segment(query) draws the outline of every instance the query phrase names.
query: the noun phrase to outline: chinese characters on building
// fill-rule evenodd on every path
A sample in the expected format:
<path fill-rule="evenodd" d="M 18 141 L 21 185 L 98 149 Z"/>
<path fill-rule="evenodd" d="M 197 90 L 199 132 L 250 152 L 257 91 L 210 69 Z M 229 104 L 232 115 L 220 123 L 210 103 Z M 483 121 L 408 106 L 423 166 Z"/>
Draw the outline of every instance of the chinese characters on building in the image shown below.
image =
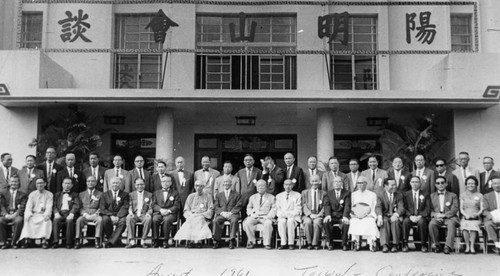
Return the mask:
<path fill-rule="evenodd" d="M 406 13 L 406 41 L 409 45 L 411 42 L 412 31 L 418 31 L 415 36 L 422 44 L 426 43 L 430 45 L 433 42 L 436 35 L 436 24 L 430 24 L 431 14 L 430 10 L 419 14 L 419 24 L 418 28 L 415 20 L 418 14 L 414 13 Z"/>
<path fill-rule="evenodd" d="M 154 36 L 155 42 L 158 42 L 165 43 L 166 33 L 170 27 L 177 27 L 178 25 L 177 23 L 172 20 L 160 9 L 157 14 L 153 18 L 146 27 L 145 29 L 151 28 L 154 33 Z"/>
<path fill-rule="evenodd" d="M 79 9 L 77 15 L 73 16 L 71 11 L 65 11 L 67 18 L 58 21 L 58 23 L 62 28 L 61 32 L 63 33 L 60 36 L 63 42 L 70 41 L 68 42 L 73 42 L 80 38 L 85 42 L 93 42 L 88 38 L 84 34 L 87 30 L 91 28 L 91 26 L 88 22 L 84 22 L 89 18 L 88 14 L 84 13 L 82 9 Z"/>
<path fill-rule="evenodd" d="M 329 43 L 333 42 L 337 37 L 339 33 L 342 33 L 342 37 L 338 40 L 344 45 L 348 45 L 349 16 L 347 12 L 342 13 L 336 13 L 330 14 L 323 16 L 318 16 L 318 34 L 319 38 L 329 37 Z"/>

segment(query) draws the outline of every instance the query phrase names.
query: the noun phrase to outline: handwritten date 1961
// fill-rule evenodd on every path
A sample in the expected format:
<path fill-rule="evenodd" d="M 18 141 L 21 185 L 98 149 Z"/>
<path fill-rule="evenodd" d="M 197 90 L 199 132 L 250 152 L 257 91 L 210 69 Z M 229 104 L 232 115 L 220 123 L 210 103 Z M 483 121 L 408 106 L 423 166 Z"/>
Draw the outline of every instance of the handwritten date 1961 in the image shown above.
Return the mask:
<path fill-rule="evenodd" d="M 244 268 L 237 270 L 239 269 L 232 268 L 230 269 L 226 269 L 219 275 L 222 276 L 248 276 L 250 275 L 250 271 L 248 270 L 242 269 Z"/>

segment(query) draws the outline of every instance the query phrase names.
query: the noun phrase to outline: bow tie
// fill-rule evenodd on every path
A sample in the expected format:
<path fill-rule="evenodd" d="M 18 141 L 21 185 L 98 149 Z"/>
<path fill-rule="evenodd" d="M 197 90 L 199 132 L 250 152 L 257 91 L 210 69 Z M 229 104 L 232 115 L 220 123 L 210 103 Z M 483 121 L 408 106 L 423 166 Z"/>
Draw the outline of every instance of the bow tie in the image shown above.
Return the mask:
<path fill-rule="evenodd" d="M 208 169 L 203 169 L 203 172 L 208 172 L 210 170 Z"/>
<path fill-rule="evenodd" d="M 71 192 L 63 192 L 63 194 L 69 194 Z"/>
<path fill-rule="evenodd" d="M 141 194 L 144 192 L 139 192 L 139 191 L 136 193 Z"/>
<path fill-rule="evenodd" d="M 161 189 L 165 192 L 169 192 L 169 189 Z"/>
<path fill-rule="evenodd" d="M 446 193 L 442 192 L 443 193 L 438 192 L 438 195 L 444 195 Z"/>
<path fill-rule="evenodd" d="M 183 169 L 179 169 L 178 172 L 183 172 L 184 170 Z"/>

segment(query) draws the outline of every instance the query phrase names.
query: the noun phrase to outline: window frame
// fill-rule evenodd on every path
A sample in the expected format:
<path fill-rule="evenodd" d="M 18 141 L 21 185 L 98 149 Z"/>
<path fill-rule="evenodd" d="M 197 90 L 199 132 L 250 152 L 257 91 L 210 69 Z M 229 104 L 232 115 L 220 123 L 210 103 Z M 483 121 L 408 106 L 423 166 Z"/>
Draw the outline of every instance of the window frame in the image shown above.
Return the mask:
<path fill-rule="evenodd" d="M 450 50 L 453 52 L 473 52 L 474 50 L 474 44 L 473 37 L 474 29 L 473 14 L 471 13 L 451 13 L 450 16 Z M 454 17 L 459 18 L 466 18 L 468 24 L 465 25 L 457 25 L 460 26 L 466 26 L 468 25 L 468 33 L 464 34 L 454 34 L 453 31 L 453 26 L 458 26 L 456 25 L 452 25 L 452 22 Z M 467 36 L 469 40 L 469 44 L 454 44 L 453 42 L 453 38 L 457 36 L 461 37 L 465 37 Z M 467 49 L 458 49 L 453 47 L 467 47 Z"/>
<path fill-rule="evenodd" d="M 43 11 L 22 11 L 21 17 L 21 21 L 20 44 L 20 48 L 33 49 L 42 48 L 43 30 Z M 32 30 L 28 32 L 28 20 L 34 20 L 29 16 L 40 16 L 40 24 L 35 24 L 31 23 L 31 26 L 39 26 L 39 31 L 37 30 L 34 31 Z M 31 35 L 35 36 L 39 33 L 39 40 L 25 40 L 26 37 Z M 35 44 L 34 47 L 27 47 L 28 44 Z"/>

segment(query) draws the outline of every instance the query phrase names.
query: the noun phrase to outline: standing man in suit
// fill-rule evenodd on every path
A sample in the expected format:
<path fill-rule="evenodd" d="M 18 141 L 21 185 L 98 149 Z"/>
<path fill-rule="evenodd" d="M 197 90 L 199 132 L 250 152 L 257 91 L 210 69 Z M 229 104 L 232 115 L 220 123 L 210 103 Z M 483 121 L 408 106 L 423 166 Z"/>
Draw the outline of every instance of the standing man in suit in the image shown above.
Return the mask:
<path fill-rule="evenodd" d="M 115 177 L 118 177 L 121 181 L 119 189 L 128 193 L 130 192 L 131 188 L 130 178 L 129 178 L 127 170 L 122 169 L 123 162 L 123 158 L 119 155 L 115 155 L 113 159 L 113 162 L 114 168 L 106 170 L 105 174 L 104 181 L 103 191 L 106 192 L 111 189 L 111 179 Z"/>
<path fill-rule="evenodd" d="M 338 170 L 340 166 L 337 158 L 333 156 L 329 158 L 329 165 L 330 171 L 323 174 L 322 181 L 321 180 L 322 185 L 322 189 L 326 192 L 330 191 L 334 189 L 334 185 L 333 183 L 336 176 L 340 176 L 342 181 L 342 185 L 343 189 L 348 190 L 349 190 L 349 182 L 346 175 Z"/>
<path fill-rule="evenodd" d="M 82 228 L 90 222 L 95 222 L 95 236 L 96 240 L 95 245 L 96 249 L 101 248 L 102 224 L 101 209 L 102 192 L 95 189 L 97 182 L 96 178 L 93 176 L 89 176 L 86 181 L 87 186 L 87 190 L 80 193 L 79 195 L 81 206 L 79 213 L 80 213 L 80 217 L 76 221 L 76 229 L 75 244 L 74 248 L 78 250 L 81 246 Z"/>
<path fill-rule="evenodd" d="M 485 170 L 485 171 L 480 173 L 480 192 L 484 195 L 492 191 L 493 191 L 492 184 L 492 179 L 497 178 L 495 177 L 500 177 L 500 173 L 494 170 L 493 168 L 494 164 L 494 159 L 491 157 L 487 156 L 483 158 L 483 166 Z"/>
<path fill-rule="evenodd" d="M 308 250 L 314 249 L 319 250 L 320 248 L 319 243 L 322 235 L 323 221 L 324 213 L 323 202 L 326 192 L 318 188 L 321 186 L 321 181 L 318 175 L 314 175 L 310 178 L 311 184 L 311 189 L 306 190 L 302 191 L 301 199 L 302 205 L 302 222 L 304 226 L 305 234 L 308 245 Z"/>
<path fill-rule="evenodd" d="M 428 223 L 430 215 L 430 198 L 428 194 L 424 194 L 421 190 L 421 182 L 418 176 L 412 176 L 410 182 L 412 190 L 405 192 L 403 197 L 404 207 L 406 211 L 403 222 L 403 252 L 408 252 L 408 243 L 410 231 L 413 226 L 417 225 L 417 232 L 413 234 L 413 239 L 421 241 L 421 251 L 424 253 L 428 251 L 428 247 L 427 243 L 428 239 Z"/>
<path fill-rule="evenodd" d="M 121 236 L 126 228 L 126 215 L 127 217 L 130 201 L 129 194 L 120 189 L 121 181 L 120 177 L 111 177 L 111 190 L 103 193 L 101 203 L 101 208 L 103 229 L 104 233 L 109 240 L 103 243 L 105 248 L 121 245 Z M 117 226 L 113 232 L 113 225 Z"/>
<path fill-rule="evenodd" d="M 224 189 L 216 195 L 214 206 L 215 216 L 213 222 L 213 229 L 214 243 L 213 248 L 216 249 L 221 247 L 221 237 L 225 221 L 229 221 L 230 223 L 229 249 L 234 249 L 236 244 L 236 234 L 239 230 L 239 225 L 238 221 L 240 217 L 241 203 L 241 195 L 231 189 L 232 185 L 232 179 L 226 176 L 223 181 L 223 185 Z"/>
<path fill-rule="evenodd" d="M 145 242 L 146 239 L 151 227 L 153 210 L 152 205 L 152 193 L 145 191 L 145 180 L 141 178 L 138 178 L 134 181 L 135 185 L 135 189 L 130 195 L 130 204 L 126 220 L 127 228 L 127 234 L 129 242 L 126 246 L 126 248 L 132 248 L 136 245 L 133 239 L 136 235 L 135 231 L 137 222 L 141 222 L 143 224 L 142 239 L 142 248 L 148 248 Z"/>
<path fill-rule="evenodd" d="M 414 162 L 415 160 L 415 169 L 412 173 L 412 176 L 417 176 L 421 179 L 422 183 L 421 189 L 423 193 L 430 194 L 434 192 L 435 190 L 435 182 L 434 171 L 430 169 L 425 167 L 425 159 L 423 155 L 420 154 L 415 157 Z"/>
<path fill-rule="evenodd" d="M 310 179 L 312 175 L 317 175 L 319 176 L 321 181 L 324 171 L 318 169 L 317 166 L 317 157 L 315 156 L 309 156 L 307 160 L 308 169 L 304 171 L 304 175 L 305 189 L 310 189 L 311 187 Z"/>
<path fill-rule="evenodd" d="M 187 198 L 194 188 L 194 182 L 193 173 L 189 171 L 185 170 L 185 162 L 183 156 L 178 156 L 175 160 L 176 169 L 167 173 L 173 177 L 173 181 L 176 189 L 179 194 L 180 200 L 181 205 L 179 209 L 179 216 L 182 222 L 185 222 L 185 217 L 182 215 Z"/>
<path fill-rule="evenodd" d="M 75 222 L 81 207 L 79 194 L 75 192 L 71 192 L 73 185 L 73 179 L 68 177 L 63 179 L 62 186 L 62 191 L 57 193 L 54 198 L 54 202 L 53 211 L 54 215 L 53 224 L 53 243 L 52 248 L 59 248 L 59 233 L 61 228 L 65 228 L 65 232 L 66 248 L 72 248 L 75 236 Z"/>
<path fill-rule="evenodd" d="M 210 157 L 208 156 L 203 156 L 201 160 L 202 169 L 198 170 L 194 173 L 194 181 L 200 180 L 204 185 L 204 189 L 203 192 L 210 194 L 215 200 L 214 188 L 215 184 L 215 180 L 219 175 L 220 177 L 220 172 L 210 167 Z"/>
<path fill-rule="evenodd" d="M 62 190 L 62 184 L 64 179 L 67 178 L 71 179 L 73 183 L 72 191 L 79 193 L 85 190 L 85 186 L 83 186 L 83 182 L 81 185 L 79 181 L 83 181 L 83 174 L 78 170 L 74 166 L 76 161 L 75 158 L 75 154 L 71 153 L 67 153 L 65 159 L 66 167 L 57 173 L 57 185 L 56 191 L 59 192 Z"/>
<path fill-rule="evenodd" d="M 384 192 L 384 188 L 383 184 L 388 177 L 388 175 L 386 171 L 382 169 L 378 168 L 378 161 L 376 156 L 373 155 L 368 158 L 368 164 L 369 168 L 360 174 L 365 177 L 368 181 L 367 186 L 367 190 L 373 191 L 378 194 Z"/>
<path fill-rule="evenodd" d="M 12 248 L 16 249 L 17 248 L 24 222 L 24 213 L 28 199 L 28 195 L 18 190 L 19 186 L 19 178 L 15 175 L 10 178 L 10 187 L 8 191 L 3 194 L 5 199 L 4 203 L 4 207 L 6 210 L 6 214 L 0 217 L 0 242 L 4 243 L 1 249 L 6 249 L 10 247 L 10 245 L 7 241 L 7 227 L 9 227 L 9 223 L 13 223 L 12 226 L 12 230 L 13 234 L 12 239 Z"/>
<path fill-rule="evenodd" d="M 134 162 L 134 166 L 136 167 L 130 171 L 129 172 L 129 183 L 133 184 L 130 189 L 130 192 L 135 191 L 135 180 L 139 178 L 143 179 L 145 183 L 146 187 L 150 187 L 151 172 L 147 171 L 144 167 L 145 161 L 143 157 L 144 156 L 139 155 L 135 157 Z"/>
<path fill-rule="evenodd" d="M 245 218 L 247 215 L 246 211 L 248 202 L 250 197 L 257 192 L 256 188 L 256 184 L 262 177 L 262 171 L 254 166 L 255 161 L 253 156 L 250 154 L 246 154 L 244 158 L 244 162 L 245 168 L 238 171 L 237 176 L 240 181 L 240 186 L 236 187 L 236 191 L 241 194 L 242 202 L 241 217 Z"/>
<path fill-rule="evenodd" d="M 162 248 L 167 249 L 169 246 L 168 240 L 169 241 L 173 224 L 173 223 L 177 221 L 180 207 L 180 198 L 178 192 L 172 186 L 172 176 L 167 175 L 161 179 L 162 188 L 154 192 L 152 205 L 153 211 L 153 218 L 152 222 L 153 228 L 153 247 L 158 248 L 160 235 L 158 231 L 162 223 L 162 234 L 164 238 Z"/>
<path fill-rule="evenodd" d="M 276 166 L 273 158 L 269 156 L 266 156 L 263 161 L 261 158 L 262 168 L 263 166 L 262 175 L 262 179 L 266 180 L 268 187 L 267 192 L 275 195 L 283 190 L 283 182 L 286 176 L 284 171 L 280 168 Z"/>
<path fill-rule="evenodd" d="M 391 247 L 391 252 L 397 252 L 399 246 L 401 235 L 401 229 L 403 218 L 405 212 L 402 193 L 397 192 L 396 181 L 392 178 L 387 178 L 384 182 L 384 192 L 378 195 L 381 204 L 383 220 L 383 223 L 380 229 L 380 242 L 382 246 L 382 253 L 389 253 L 389 247 Z M 389 245 L 391 236 L 392 238 L 392 245 Z"/>
<path fill-rule="evenodd" d="M 231 189 L 236 191 L 236 187 L 240 187 L 240 182 L 238 177 L 234 175 L 231 174 L 233 169 L 232 163 L 229 161 L 225 161 L 223 167 L 223 174 L 215 179 L 214 193 L 217 194 L 225 189 L 223 183 L 225 179 L 226 178 L 230 178 L 232 183 Z"/>
<path fill-rule="evenodd" d="M 11 176 L 18 175 L 18 169 L 14 167 L 12 167 L 12 160 L 13 162 L 12 155 L 9 153 L 3 153 L 0 157 L 2 164 L 1 168 L 0 169 L 0 193 L 4 193 L 9 190 L 9 183 Z"/>
<path fill-rule="evenodd" d="M 357 188 L 356 182 L 361 173 L 359 170 L 359 160 L 355 158 L 351 158 L 349 161 L 349 166 L 350 172 L 346 174 L 349 185 L 348 184 L 349 189 L 346 191 L 354 192 Z"/>
<path fill-rule="evenodd" d="M 89 155 L 89 162 L 90 166 L 88 168 L 84 169 L 82 173 L 85 180 L 90 176 L 94 176 L 97 181 L 97 184 L 96 189 L 100 191 L 103 191 L 104 178 L 105 176 L 106 168 L 99 165 L 99 154 L 96 152 L 91 152 Z"/>
<path fill-rule="evenodd" d="M 162 189 L 162 179 L 166 177 L 166 176 L 170 176 L 166 171 L 166 162 L 158 159 L 157 164 L 157 171 L 156 173 L 152 175 L 150 184 L 149 191 L 153 193 L 158 190 Z"/>
<path fill-rule="evenodd" d="M 278 231 L 281 241 L 281 245 L 279 249 L 282 250 L 288 247 L 290 250 L 294 250 L 295 230 L 296 226 L 301 220 L 302 209 L 301 205 L 301 194 L 292 190 L 294 184 L 291 179 L 284 180 L 284 189 L 286 190 L 280 193 L 276 196 L 276 200 L 278 223 Z"/>
<path fill-rule="evenodd" d="M 284 179 L 290 179 L 293 181 L 295 181 L 294 186 L 294 190 L 300 193 L 305 189 L 305 185 L 304 174 L 302 168 L 299 167 L 294 164 L 295 160 L 294 155 L 291 153 L 286 153 L 284 157 L 284 160 L 287 167 L 284 169 L 286 174 Z"/>
<path fill-rule="evenodd" d="M 56 156 L 56 151 L 55 147 L 49 146 L 46 150 L 45 158 L 46 156 L 46 161 L 38 165 L 37 169 L 44 171 L 44 178 L 47 183 L 46 189 L 55 194 L 57 191 L 57 178 L 56 176 L 59 171 L 63 169 L 63 167 L 55 162 Z"/>
<path fill-rule="evenodd" d="M 494 222 L 492 213 L 493 211 L 498 212 L 500 209 L 500 177 L 496 177 L 491 180 L 492 184 L 493 191 L 488 193 L 483 196 L 483 208 L 484 206 L 483 217 L 484 227 L 487 233 L 488 241 L 495 242 L 499 242 L 497 231 L 497 227 L 499 227 L 500 223 Z M 495 254 L 500 254 L 500 250 L 496 247 L 494 247 L 493 250 Z"/>
<path fill-rule="evenodd" d="M 435 253 L 440 253 L 439 240 L 439 231 L 441 226 L 445 225 L 447 228 L 446 243 L 443 250 L 444 254 L 449 254 L 453 246 L 456 233 L 456 229 L 459 225 L 459 222 L 457 214 L 458 210 L 458 198 L 456 194 L 446 191 L 447 182 L 444 177 L 438 176 L 435 184 L 437 191 L 431 194 L 431 221 L 429 224 L 429 230 L 431 238 L 433 244 L 432 247 Z"/>
<path fill-rule="evenodd" d="M 26 162 L 26 166 L 22 168 L 22 169 L 18 171 L 18 175 L 20 180 L 20 186 L 19 190 L 24 193 L 28 194 L 35 190 L 36 190 L 36 179 L 44 177 L 43 171 L 35 168 L 35 161 L 36 157 L 33 155 L 28 155 L 25 160 Z"/>
<path fill-rule="evenodd" d="M 328 250 L 333 250 L 334 248 L 333 238 L 334 234 L 334 225 L 339 224 L 342 242 L 342 250 L 347 252 L 348 248 L 347 245 L 351 202 L 350 192 L 342 188 L 341 176 L 337 176 L 334 182 L 334 189 L 328 192 L 324 198 L 323 203 L 325 217 L 323 221 L 324 223 L 328 241 Z"/>
<path fill-rule="evenodd" d="M 269 250 L 272 248 L 271 243 L 273 228 L 272 226 L 276 216 L 276 208 L 275 197 L 271 194 L 267 193 L 267 184 L 265 180 L 259 180 L 256 185 L 257 189 L 257 193 L 253 195 L 249 198 L 246 212 L 248 216 L 243 222 L 243 228 L 248 238 L 247 249 L 253 249 L 256 241 L 255 232 L 259 224 L 263 225 L 262 237 L 265 249 Z"/>
<path fill-rule="evenodd" d="M 435 162 L 435 166 L 436 170 L 434 173 L 434 182 L 436 177 L 441 176 L 445 177 L 447 180 L 447 185 L 446 190 L 456 194 L 457 195 L 459 195 L 460 190 L 459 189 L 459 182 L 457 177 L 449 170 L 448 169 L 446 160 L 443 158 L 437 158 Z"/>
<path fill-rule="evenodd" d="M 401 158 L 399 157 L 395 157 L 392 162 L 392 166 L 387 172 L 389 178 L 393 178 L 396 182 L 397 189 L 395 190 L 401 193 L 405 193 L 407 191 L 411 189 L 410 182 L 411 174 L 403 169 L 403 162 Z"/>
<path fill-rule="evenodd" d="M 478 180 L 479 178 L 479 171 L 469 166 L 469 160 L 470 162 L 469 154 L 466 152 L 460 152 L 459 155 L 458 162 L 458 166 L 453 172 L 453 174 L 457 176 L 459 182 L 459 186 L 460 194 L 461 194 L 466 191 L 465 190 L 465 179 L 469 176 L 474 175 Z"/>

